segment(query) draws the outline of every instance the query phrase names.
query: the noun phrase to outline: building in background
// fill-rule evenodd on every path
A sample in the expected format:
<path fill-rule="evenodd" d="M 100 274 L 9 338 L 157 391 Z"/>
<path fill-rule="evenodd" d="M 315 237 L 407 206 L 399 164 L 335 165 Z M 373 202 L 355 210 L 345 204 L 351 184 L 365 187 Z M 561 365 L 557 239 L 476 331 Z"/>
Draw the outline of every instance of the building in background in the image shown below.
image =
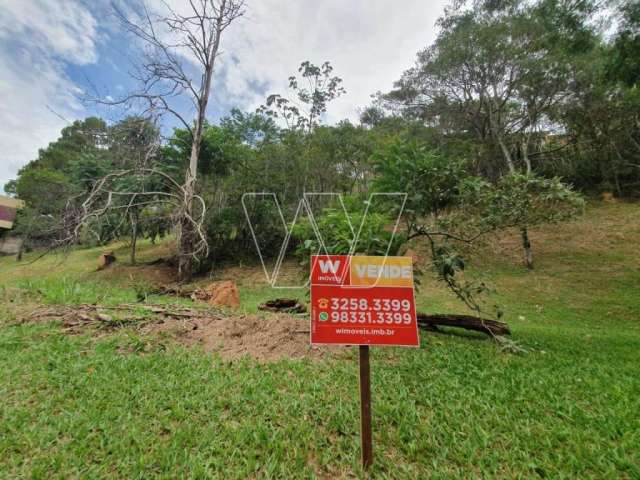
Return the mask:
<path fill-rule="evenodd" d="M 8 197 L 4 196 L 0 196 L 0 229 L 11 229 L 16 216 L 17 210 L 24 206 L 24 202 Z"/>
<path fill-rule="evenodd" d="M 23 208 L 24 204 L 22 201 L 4 196 L 0 196 L 0 256 L 5 255 L 16 255 L 20 253 L 24 239 L 10 235 L 6 232 L 12 228 L 18 209 Z"/>

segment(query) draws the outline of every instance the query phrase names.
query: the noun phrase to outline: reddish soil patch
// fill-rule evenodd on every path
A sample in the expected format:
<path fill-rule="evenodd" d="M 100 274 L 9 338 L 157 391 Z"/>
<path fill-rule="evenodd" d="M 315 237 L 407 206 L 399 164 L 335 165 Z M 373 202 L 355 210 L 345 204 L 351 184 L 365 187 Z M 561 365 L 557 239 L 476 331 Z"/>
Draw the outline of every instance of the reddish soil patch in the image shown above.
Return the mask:
<path fill-rule="evenodd" d="M 224 360 L 234 360 L 248 356 L 261 361 L 273 361 L 287 358 L 296 359 L 306 358 L 321 359 L 345 350 L 341 347 L 312 347 L 309 342 L 309 320 L 282 314 L 263 316 L 256 315 L 221 317 L 223 316 L 193 318 L 183 321 L 168 320 L 163 323 L 150 325 L 144 328 L 149 332 L 168 331 L 174 334 L 177 340 L 188 345 L 201 345 L 205 351 L 218 353 Z"/>

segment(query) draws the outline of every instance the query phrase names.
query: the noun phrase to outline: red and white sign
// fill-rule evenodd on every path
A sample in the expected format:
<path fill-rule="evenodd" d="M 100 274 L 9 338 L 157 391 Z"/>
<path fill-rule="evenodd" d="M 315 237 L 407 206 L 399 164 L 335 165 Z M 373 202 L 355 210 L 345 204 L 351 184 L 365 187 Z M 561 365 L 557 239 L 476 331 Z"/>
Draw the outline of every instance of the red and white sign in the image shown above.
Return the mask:
<path fill-rule="evenodd" d="M 320 255 L 311 257 L 311 344 L 367 345 L 406 346 L 418 347 L 419 343 L 413 283 L 412 259 L 408 257 L 379 257 L 365 256 Z"/>

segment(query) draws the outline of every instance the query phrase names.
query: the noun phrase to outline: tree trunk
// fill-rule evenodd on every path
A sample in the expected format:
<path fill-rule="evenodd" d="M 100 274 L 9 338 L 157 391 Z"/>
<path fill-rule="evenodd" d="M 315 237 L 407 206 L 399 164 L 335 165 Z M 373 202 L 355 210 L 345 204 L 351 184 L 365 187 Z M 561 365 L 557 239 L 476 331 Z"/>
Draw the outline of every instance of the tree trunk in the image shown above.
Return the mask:
<path fill-rule="evenodd" d="M 193 211 L 193 192 L 192 187 L 187 184 L 185 187 L 185 195 L 183 208 L 184 210 L 180 224 L 179 245 L 178 274 L 178 279 L 180 283 L 188 282 L 192 279 L 193 273 L 193 262 L 192 255 L 193 249 L 194 227 L 189 219 L 192 215 Z"/>
<path fill-rule="evenodd" d="M 523 141 L 522 146 L 522 155 L 526 168 L 526 172 L 529 176 L 532 172 L 532 168 L 530 159 L 528 153 L 528 138 Z"/>
<path fill-rule="evenodd" d="M 192 222 L 196 181 L 199 155 L 202 139 L 207 101 L 203 98 L 200 103 L 198 116 L 196 122 L 193 134 L 189 165 L 186 174 L 184 189 L 184 199 L 183 212 L 180 227 L 180 249 L 178 270 L 179 282 L 188 282 L 192 279 L 193 273 L 193 259 L 192 255 L 194 246 L 194 226 Z M 210 81 L 210 77 L 204 79 Z"/>
<path fill-rule="evenodd" d="M 137 240 L 138 238 L 138 213 L 131 213 L 130 217 L 132 225 L 131 240 L 131 249 L 130 256 L 131 264 L 134 265 L 136 264 Z"/>
<path fill-rule="evenodd" d="M 32 227 L 33 223 L 33 219 L 32 217 L 30 221 L 29 221 L 26 233 L 24 234 L 22 238 L 22 242 L 19 248 L 18 255 L 17 253 L 16 260 L 17 262 L 21 262 L 23 258 L 23 256 L 27 247 L 27 244 L 29 240 Z"/>
<path fill-rule="evenodd" d="M 615 142 L 611 141 L 612 145 L 616 153 L 617 159 L 618 157 L 619 164 L 615 162 L 610 162 L 612 163 L 614 179 L 617 194 L 619 198 L 623 198 L 623 194 L 619 178 L 618 169 L 619 165 L 622 165 L 625 163 L 623 158 Z"/>
<path fill-rule="evenodd" d="M 21 262 L 23 258 L 23 255 L 26 242 L 26 238 L 23 238 L 22 240 L 22 244 L 20 245 L 18 253 L 16 257 L 16 261 L 19 262 Z"/>
<path fill-rule="evenodd" d="M 521 233 L 522 243 L 524 254 L 524 261 L 525 265 L 529 270 L 534 268 L 533 262 L 533 258 L 532 249 L 528 233 L 528 228 L 525 226 L 521 228 Z"/>
<path fill-rule="evenodd" d="M 510 173 L 515 173 L 515 166 L 510 152 L 508 148 L 501 137 L 499 135 L 498 138 L 498 142 L 503 154 L 508 167 Z"/>
<path fill-rule="evenodd" d="M 180 248 L 178 272 L 179 281 L 183 283 L 191 280 L 193 276 L 193 255 L 195 236 L 194 226 L 191 220 L 194 212 L 194 202 L 199 155 L 202 141 L 202 134 L 206 118 L 206 113 L 210 92 L 215 62 L 223 29 L 223 14 L 218 17 L 214 41 L 208 54 L 206 67 L 198 103 L 198 113 L 193 134 L 189 165 L 186 176 L 184 191 L 184 210 L 180 233 Z M 227 3 L 223 0 L 220 9 L 224 11 Z"/>

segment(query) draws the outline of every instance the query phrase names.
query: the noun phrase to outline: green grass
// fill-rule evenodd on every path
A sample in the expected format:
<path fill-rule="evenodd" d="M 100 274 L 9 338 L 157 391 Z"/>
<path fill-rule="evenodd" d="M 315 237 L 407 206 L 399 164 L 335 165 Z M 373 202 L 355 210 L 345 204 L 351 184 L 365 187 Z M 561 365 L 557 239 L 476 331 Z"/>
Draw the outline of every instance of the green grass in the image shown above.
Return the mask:
<path fill-rule="evenodd" d="M 0 259 L 0 319 L 0 392 L 0 478 L 348 478 L 362 475 L 359 465 L 359 415 L 356 353 L 327 361 L 224 362 L 197 349 L 180 347 L 166 339 L 148 338 L 129 327 L 107 336 L 65 335 L 56 324 L 16 325 L 3 305 L 48 303 L 135 302 L 136 289 L 124 264 L 108 276 L 93 272 L 97 250 L 74 252 L 58 273 L 51 271 L 50 258 L 21 270 L 12 259 Z M 622 204 L 590 208 L 586 217 L 574 223 L 532 232 L 538 269 L 527 273 L 517 263 L 517 251 L 504 255 L 489 253 L 478 260 L 498 288 L 491 300 L 504 305 L 514 338 L 530 352 L 522 356 L 505 353 L 495 344 L 473 334 L 422 334 L 422 349 L 374 349 L 372 354 L 375 478 L 640 478 L 640 305 L 639 206 Z M 255 270 L 219 272 L 218 277 L 239 279 L 243 307 L 251 313 L 263 299 L 289 295 L 286 290 L 274 292 L 258 281 Z M 423 310 L 460 311 L 459 304 L 436 284 L 426 279 L 417 299 Z"/>
<path fill-rule="evenodd" d="M 105 282 L 83 281 L 66 276 L 62 276 L 55 279 L 46 278 L 42 279 L 23 279 L 17 283 L 18 289 L 37 295 L 42 303 L 54 305 L 76 305 L 88 303 L 96 303 L 110 305 L 122 303 L 133 302 L 137 300 L 136 293 L 133 288 L 126 290 Z"/>

